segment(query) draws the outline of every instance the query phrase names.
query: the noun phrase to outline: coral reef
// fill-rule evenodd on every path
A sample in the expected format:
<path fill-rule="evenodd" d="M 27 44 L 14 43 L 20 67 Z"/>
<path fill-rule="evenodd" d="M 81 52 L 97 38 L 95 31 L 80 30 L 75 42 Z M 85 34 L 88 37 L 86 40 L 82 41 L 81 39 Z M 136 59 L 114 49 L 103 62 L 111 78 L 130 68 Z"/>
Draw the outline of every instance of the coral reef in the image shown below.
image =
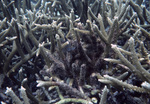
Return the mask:
<path fill-rule="evenodd" d="M 2 104 L 13 104 L 11 103 L 20 104 L 120 104 L 124 103 L 131 104 L 150 104 L 150 31 L 150 0 L 0 0 L 0 58 L 1 56 L 0 65 L 0 100 Z"/>

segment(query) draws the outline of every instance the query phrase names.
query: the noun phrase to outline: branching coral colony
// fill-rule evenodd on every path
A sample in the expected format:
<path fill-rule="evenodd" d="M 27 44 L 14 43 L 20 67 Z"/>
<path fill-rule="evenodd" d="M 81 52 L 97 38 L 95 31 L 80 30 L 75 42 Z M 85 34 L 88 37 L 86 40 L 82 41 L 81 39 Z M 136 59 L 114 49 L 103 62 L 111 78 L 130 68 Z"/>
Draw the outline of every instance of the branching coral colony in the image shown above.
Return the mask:
<path fill-rule="evenodd" d="M 1 56 L 0 65 L 0 79 L 1 77 L 0 86 L 0 99 L 1 103 L 30 104 L 81 104 L 79 103 L 88 104 L 118 104 L 122 103 L 135 104 L 141 104 L 140 102 L 147 104 L 149 103 L 150 85 L 150 71 L 149 73 L 150 65 L 150 32 L 150 13 L 148 5 L 150 5 L 150 0 L 0 0 L 0 58 Z"/>

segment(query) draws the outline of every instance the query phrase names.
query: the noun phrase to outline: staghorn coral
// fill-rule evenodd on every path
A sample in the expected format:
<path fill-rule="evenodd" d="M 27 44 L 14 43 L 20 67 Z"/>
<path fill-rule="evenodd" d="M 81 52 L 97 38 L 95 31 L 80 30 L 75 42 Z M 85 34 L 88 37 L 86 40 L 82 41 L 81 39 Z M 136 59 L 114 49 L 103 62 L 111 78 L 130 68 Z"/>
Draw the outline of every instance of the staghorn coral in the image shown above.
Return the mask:
<path fill-rule="evenodd" d="M 147 0 L 78 0 L 14 0 L 16 1 L 8 0 L 0 0 L 0 54 L 1 58 L 0 63 L 0 75 L 3 79 L 0 83 L 2 92 L 0 96 L 2 103 L 14 103 L 19 104 L 23 103 L 28 104 L 59 104 L 68 103 L 105 104 L 103 103 L 114 104 L 123 102 L 128 104 L 132 103 L 141 102 L 148 103 L 150 76 L 149 70 L 150 66 L 149 53 L 150 49 L 149 16 L 150 16 Z"/>

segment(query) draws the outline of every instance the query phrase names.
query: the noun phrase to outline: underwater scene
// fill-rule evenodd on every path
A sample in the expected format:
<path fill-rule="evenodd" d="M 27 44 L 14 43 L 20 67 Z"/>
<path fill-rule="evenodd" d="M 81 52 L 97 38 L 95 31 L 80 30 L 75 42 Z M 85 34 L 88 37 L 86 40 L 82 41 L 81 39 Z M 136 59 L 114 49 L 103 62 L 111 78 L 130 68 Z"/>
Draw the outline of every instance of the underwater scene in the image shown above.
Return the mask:
<path fill-rule="evenodd" d="M 0 0 L 0 103 L 3 104 L 150 104 L 150 0 Z"/>

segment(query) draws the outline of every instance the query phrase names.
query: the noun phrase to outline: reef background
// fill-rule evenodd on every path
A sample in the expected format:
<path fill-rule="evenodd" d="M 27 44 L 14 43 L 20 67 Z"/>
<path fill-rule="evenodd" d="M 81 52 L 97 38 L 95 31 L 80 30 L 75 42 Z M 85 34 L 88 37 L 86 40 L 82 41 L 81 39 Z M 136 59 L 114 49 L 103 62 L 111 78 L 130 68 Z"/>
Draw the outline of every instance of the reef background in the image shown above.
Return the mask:
<path fill-rule="evenodd" d="M 150 0 L 0 0 L 0 78 L 0 102 L 3 104 L 150 104 Z"/>

